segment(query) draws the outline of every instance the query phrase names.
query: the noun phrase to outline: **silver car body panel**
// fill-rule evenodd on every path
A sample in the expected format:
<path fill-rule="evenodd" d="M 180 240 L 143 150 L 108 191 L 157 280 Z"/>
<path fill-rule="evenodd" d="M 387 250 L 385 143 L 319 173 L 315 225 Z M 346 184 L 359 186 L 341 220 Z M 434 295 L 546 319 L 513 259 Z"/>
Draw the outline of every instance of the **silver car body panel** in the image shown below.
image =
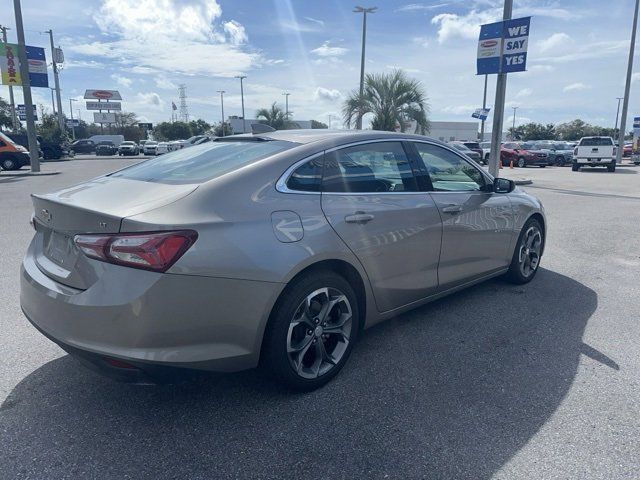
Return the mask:
<path fill-rule="evenodd" d="M 283 180 L 295 164 L 333 148 L 370 141 L 425 141 L 449 148 L 440 142 L 418 136 L 380 132 L 276 131 L 263 136 L 295 142 L 299 145 L 196 186 L 158 184 L 105 176 L 61 192 L 33 198 L 36 211 L 46 207 L 54 217 L 54 227 L 47 227 L 46 218 L 37 217 L 38 230 L 22 265 L 21 303 L 26 316 L 49 336 L 81 349 L 113 357 L 205 369 L 231 371 L 254 367 L 259 359 L 263 336 L 271 311 L 284 288 L 300 273 L 325 261 L 350 266 L 363 281 L 364 328 L 406 310 L 506 271 L 519 230 L 530 215 L 545 215 L 539 201 L 519 189 L 509 194 L 417 192 L 377 194 L 325 194 L 283 190 Z M 136 232 L 181 229 L 195 229 L 199 236 L 194 245 L 164 274 L 132 269 L 78 256 L 84 276 L 76 283 L 65 280 L 38 263 L 43 254 L 45 234 L 39 230 L 63 228 L 68 234 L 93 232 L 92 223 L 107 222 L 107 231 Z M 375 210 L 376 220 L 367 226 L 343 224 L 344 214 L 365 206 Z M 451 202 L 464 204 L 461 213 L 443 216 L 442 206 Z"/>

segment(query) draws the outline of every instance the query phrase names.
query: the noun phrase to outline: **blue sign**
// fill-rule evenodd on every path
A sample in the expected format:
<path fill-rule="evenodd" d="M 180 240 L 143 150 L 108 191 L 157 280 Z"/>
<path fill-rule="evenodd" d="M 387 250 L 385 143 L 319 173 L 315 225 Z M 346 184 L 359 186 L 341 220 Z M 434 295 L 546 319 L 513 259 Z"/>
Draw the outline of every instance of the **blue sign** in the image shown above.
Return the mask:
<path fill-rule="evenodd" d="M 480 119 L 482 121 L 486 121 L 487 118 L 490 111 L 490 109 L 488 108 L 479 108 L 474 111 L 471 116 L 474 118 Z"/>
<path fill-rule="evenodd" d="M 19 120 L 24 121 L 26 121 L 26 109 L 24 104 L 18 104 L 17 107 L 17 113 Z M 32 105 L 33 109 L 34 116 L 34 120 L 38 120 L 36 105 Z"/>
<path fill-rule="evenodd" d="M 47 65 L 44 48 L 28 46 L 25 47 L 27 60 L 29 67 L 29 76 L 31 87 L 48 87 Z"/>
<path fill-rule="evenodd" d="M 524 17 L 490 24 L 482 25 L 479 38 L 477 60 L 477 74 L 481 75 L 486 74 L 509 73 L 526 70 L 527 51 L 531 17 Z"/>

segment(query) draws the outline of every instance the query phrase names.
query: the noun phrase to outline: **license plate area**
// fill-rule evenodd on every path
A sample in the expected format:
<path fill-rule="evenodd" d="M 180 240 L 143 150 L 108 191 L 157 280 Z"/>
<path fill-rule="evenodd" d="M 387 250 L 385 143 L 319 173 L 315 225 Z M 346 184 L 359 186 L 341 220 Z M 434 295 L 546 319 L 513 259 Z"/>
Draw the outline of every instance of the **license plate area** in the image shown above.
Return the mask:
<path fill-rule="evenodd" d="M 76 256 L 75 248 L 73 244 L 73 239 L 69 236 L 59 232 L 51 231 L 46 242 L 45 251 L 46 257 L 59 265 L 70 269 Z"/>

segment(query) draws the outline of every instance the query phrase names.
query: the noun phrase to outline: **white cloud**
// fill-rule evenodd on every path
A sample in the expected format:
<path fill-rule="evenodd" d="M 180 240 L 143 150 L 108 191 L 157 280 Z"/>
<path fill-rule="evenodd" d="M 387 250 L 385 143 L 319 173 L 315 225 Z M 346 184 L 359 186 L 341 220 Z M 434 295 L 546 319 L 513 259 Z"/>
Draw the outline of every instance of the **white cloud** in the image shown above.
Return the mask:
<path fill-rule="evenodd" d="M 491 9 L 478 12 L 480 11 L 473 10 L 466 15 L 461 15 L 450 13 L 444 13 L 436 15 L 431 19 L 431 23 L 437 26 L 438 30 L 437 34 L 439 43 L 443 43 L 446 41 L 456 37 L 460 38 L 477 40 L 479 35 L 480 25 L 493 22 L 500 18 L 499 9 Z"/>
<path fill-rule="evenodd" d="M 442 112 L 449 113 L 456 115 L 465 115 L 465 114 L 470 116 L 477 107 L 472 105 L 461 105 L 455 106 L 449 105 L 443 108 L 442 107 Z"/>
<path fill-rule="evenodd" d="M 531 65 L 528 69 L 529 72 L 550 72 L 555 71 L 555 67 L 551 65 L 542 64 L 538 64 L 536 65 Z"/>
<path fill-rule="evenodd" d="M 332 57 L 341 56 L 347 53 L 348 49 L 341 47 L 331 47 L 329 41 L 325 41 L 320 47 L 311 50 L 311 52 L 321 57 Z"/>
<path fill-rule="evenodd" d="M 530 16 L 545 17 L 564 20 L 572 20 L 574 21 L 582 16 L 579 9 L 574 9 L 570 11 L 562 8 L 540 7 L 525 7 L 514 9 L 513 16 L 512 18 L 517 18 L 523 16 Z"/>
<path fill-rule="evenodd" d="M 527 97 L 532 95 L 533 91 L 531 88 L 524 88 L 522 89 L 516 93 L 515 97 L 518 98 L 522 98 Z"/>
<path fill-rule="evenodd" d="M 323 26 L 314 21 L 309 19 L 306 17 L 308 21 L 305 23 L 301 23 L 295 20 L 281 20 L 279 23 L 281 30 L 286 31 L 305 33 L 319 32 L 323 30 Z"/>
<path fill-rule="evenodd" d="M 127 77 L 115 73 L 111 75 L 111 79 L 115 81 L 119 85 L 125 87 L 130 87 L 133 82 L 133 80 Z"/>
<path fill-rule="evenodd" d="M 420 36 L 412 38 L 412 42 L 425 48 L 429 46 L 430 42 L 428 37 L 423 36 Z"/>
<path fill-rule="evenodd" d="M 402 6 L 395 10 L 397 12 L 412 12 L 419 11 L 432 10 L 447 6 L 451 3 L 442 3 L 429 5 L 417 3 L 409 4 Z"/>
<path fill-rule="evenodd" d="M 572 38 L 567 34 L 562 32 L 560 33 L 555 33 L 539 43 L 539 48 L 540 52 L 548 52 L 546 51 L 557 49 L 562 47 L 573 42 Z"/>
<path fill-rule="evenodd" d="M 149 106 L 156 107 L 160 107 L 162 102 L 161 98 L 158 94 L 154 92 L 146 93 L 138 92 L 135 98 L 136 103 L 143 104 Z"/>
<path fill-rule="evenodd" d="M 342 95 L 339 90 L 335 89 L 328 89 L 323 87 L 319 87 L 315 90 L 314 97 L 316 99 L 333 102 L 341 99 Z"/>
<path fill-rule="evenodd" d="M 248 39 L 245 29 L 241 24 L 234 20 L 223 23 L 224 32 L 225 31 L 229 37 L 230 41 L 233 45 L 240 45 L 246 43 Z"/>
<path fill-rule="evenodd" d="M 316 24 L 322 27 L 326 26 L 325 25 L 325 22 L 321 20 L 310 17 L 304 17 L 304 19 L 308 21 Z"/>
<path fill-rule="evenodd" d="M 157 88 L 169 90 L 170 89 L 176 90 L 179 87 L 174 83 L 163 76 L 157 76 L 159 77 L 155 77 L 155 83 L 157 87 Z"/>
<path fill-rule="evenodd" d="M 421 73 L 423 72 L 419 69 L 415 68 L 407 68 L 397 65 L 395 65 L 389 64 L 384 66 L 388 69 L 397 70 L 402 70 L 407 73 Z"/>
<path fill-rule="evenodd" d="M 563 89 L 564 92 L 579 91 L 581 91 L 589 89 L 590 87 L 581 82 L 577 82 L 565 86 Z"/>

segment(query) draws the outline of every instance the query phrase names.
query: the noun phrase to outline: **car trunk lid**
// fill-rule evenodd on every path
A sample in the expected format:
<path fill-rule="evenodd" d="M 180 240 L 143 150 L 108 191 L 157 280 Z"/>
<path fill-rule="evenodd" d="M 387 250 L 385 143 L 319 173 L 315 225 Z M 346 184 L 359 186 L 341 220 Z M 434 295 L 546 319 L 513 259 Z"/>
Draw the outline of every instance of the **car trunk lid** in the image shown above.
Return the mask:
<path fill-rule="evenodd" d="M 32 196 L 34 208 L 34 226 L 36 230 L 36 246 L 35 253 L 37 266 L 51 278 L 63 284 L 79 289 L 86 289 L 98 279 L 99 270 L 102 266 L 84 256 L 76 246 L 73 240 L 76 234 L 99 233 L 119 233 L 123 218 L 158 208 L 173 202 L 196 190 L 197 185 L 173 185 L 145 182 L 121 178 L 101 177 L 94 180 L 50 194 Z"/>

